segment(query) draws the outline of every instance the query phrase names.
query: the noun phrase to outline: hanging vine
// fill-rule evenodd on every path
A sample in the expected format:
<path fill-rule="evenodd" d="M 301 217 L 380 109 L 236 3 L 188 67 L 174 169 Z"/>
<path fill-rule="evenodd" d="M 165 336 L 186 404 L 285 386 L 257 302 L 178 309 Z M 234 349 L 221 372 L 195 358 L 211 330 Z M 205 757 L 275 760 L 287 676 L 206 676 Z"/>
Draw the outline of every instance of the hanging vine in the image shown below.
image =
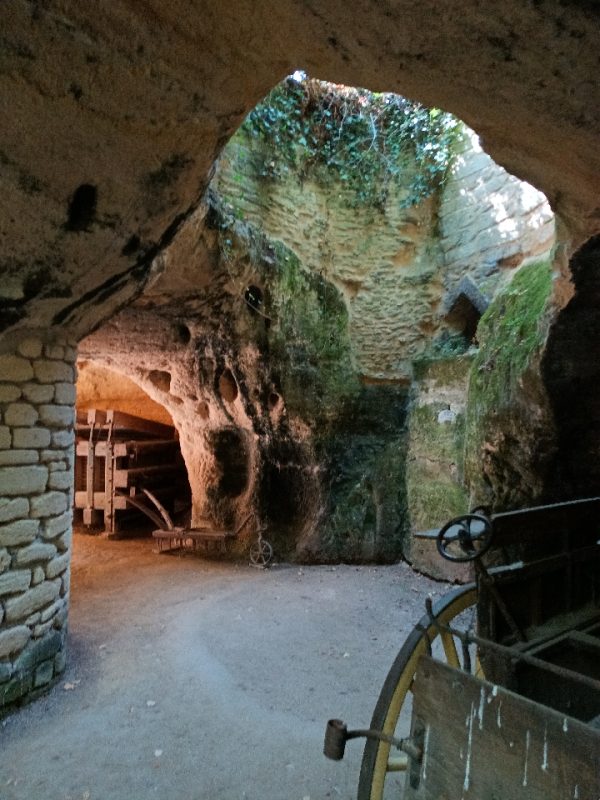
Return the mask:
<path fill-rule="evenodd" d="M 462 123 L 451 115 L 438 109 L 430 109 L 392 93 L 376 93 L 306 78 L 298 80 L 290 76 L 275 88 L 248 116 L 241 127 L 240 134 L 261 147 L 251 148 L 252 170 L 264 180 L 276 180 L 293 171 L 302 179 L 311 176 L 322 184 L 337 180 L 347 187 L 346 202 L 352 206 L 371 206 L 383 210 L 393 187 L 402 187 L 400 204 L 404 207 L 414 205 L 432 194 L 444 181 L 458 140 L 462 132 Z"/>

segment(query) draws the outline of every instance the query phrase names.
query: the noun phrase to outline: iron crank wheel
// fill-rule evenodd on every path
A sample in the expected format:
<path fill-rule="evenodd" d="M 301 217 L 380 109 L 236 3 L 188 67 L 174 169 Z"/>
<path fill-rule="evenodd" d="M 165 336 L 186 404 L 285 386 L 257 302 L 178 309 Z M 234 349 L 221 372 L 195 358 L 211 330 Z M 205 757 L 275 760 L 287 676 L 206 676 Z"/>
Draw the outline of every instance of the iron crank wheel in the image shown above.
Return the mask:
<path fill-rule="evenodd" d="M 433 656 L 444 660 L 451 666 L 460 668 L 457 643 L 450 633 L 440 633 L 426 614 L 409 635 L 397 656 L 385 680 L 372 717 L 370 728 L 401 738 L 410 735 L 410 708 L 412 704 L 412 686 L 419 658 L 429 650 L 423 632 L 427 632 L 431 644 Z M 363 755 L 357 796 L 358 800 L 385 800 L 402 797 L 402 788 L 390 776 L 394 773 L 406 771 L 408 759 L 404 753 L 390 754 L 391 744 L 367 738 Z M 475 584 L 469 584 L 446 595 L 433 606 L 433 615 L 443 624 L 448 625 L 464 611 L 475 605 L 477 597 Z M 478 662 L 474 660 L 476 673 L 479 668 Z"/>
<path fill-rule="evenodd" d="M 270 543 L 262 537 L 253 543 L 250 549 L 250 560 L 253 565 L 265 567 L 271 562 L 273 555 L 273 549 Z"/>

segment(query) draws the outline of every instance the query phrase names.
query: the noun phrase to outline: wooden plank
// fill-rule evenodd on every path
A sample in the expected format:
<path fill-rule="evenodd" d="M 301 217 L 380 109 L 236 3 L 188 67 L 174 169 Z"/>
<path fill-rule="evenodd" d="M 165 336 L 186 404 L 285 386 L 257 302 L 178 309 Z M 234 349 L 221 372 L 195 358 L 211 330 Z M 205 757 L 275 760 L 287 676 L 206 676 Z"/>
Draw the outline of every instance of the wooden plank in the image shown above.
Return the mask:
<path fill-rule="evenodd" d="M 600 496 L 574 501 L 494 514 L 492 518 L 494 529 L 494 548 L 514 544 L 540 547 L 542 552 L 550 552 L 556 547 L 563 549 L 562 537 L 567 533 L 581 540 L 581 545 L 591 544 L 597 539 L 600 532 Z"/>
<path fill-rule="evenodd" d="M 182 533 L 182 537 L 195 541 L 214 541 L 223 540 L 231 538 L 235 538 L 235 534 L 231 531 L 213 530 L 191 531 L 189 530 Z"/>
<path fill-rule="evenodd" d="M 164 439 L 174 439 L 174 427 L 115 410 L 108 410 L 106 413 L 106 424 L 112 423 L 113 427 L 114 435 L 121 435 L 120 432 L 126 430 L 141 433 L 146 433 L 153 437 Z"/>
<path fill-rule="evenodd" d="M 107 420 L 107 415 L 106 411 L 102 410 L 94 409 L 89 409 L 87 413 L 87 425 L 101 426 L 105 425 Z"/>
<path fill-rule="evenodd" d="M 114 469 L 114 488 L 126 488 L 135 484 L 142 484 L 147 485 L 157 480 L 161 483 L 173 480 L 173 473 L 183 473 L 183 467 L 178 464 L 168 464 L 164 465 L 141 467 L 137 467 L 126 469 Z"/>
<path fill-rule="evenodd" d="M 412 735 L 422 741 L 423 755 L 421 762 L 410 761 L 403 800 L 573 800 L 597 800 L 600 795 L 600 732 L 585 724 L 495 685 L 423 656 L 418 667 L 414 690 Z"/>
<path fill-rule="evenodd" d="M 105 491 L 93 492 L 93 508 L 99 510 L 104 511 L 105 505 Z M 74 507 L 83 509 L 87 507 L 87 491 L 77 491 L 75 494 Z M 127 508 L 127 504 L 125 498 L 117 494 L 114 498 L 114 510 L 123 510 Z"/>

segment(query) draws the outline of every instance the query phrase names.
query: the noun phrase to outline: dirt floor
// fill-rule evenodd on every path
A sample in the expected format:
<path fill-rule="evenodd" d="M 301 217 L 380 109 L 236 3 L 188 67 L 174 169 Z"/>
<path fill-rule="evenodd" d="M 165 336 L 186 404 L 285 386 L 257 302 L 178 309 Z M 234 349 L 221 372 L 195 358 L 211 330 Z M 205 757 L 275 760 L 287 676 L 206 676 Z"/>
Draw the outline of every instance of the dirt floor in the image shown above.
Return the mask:
<path fill-rule="evenodd" d="M 325 720 L 339 716 L 355 727 L 368 724 L 382 681 L 404 637 L 421 614 L 428 591 L 440 595 L 447 588 L 414 574 L 405 564 L 387 567 L 302 567 L 279 564 L 266 571 L 190 556 L 154 555 L 150 539 L 114 541 L 79 534 L 75 536 L 68 664 L 64 678 L 45 696 L 0 722 L 0 800 L 227 800 L 320 800 L 355 797 L 362 747 L 361 742 L 348 742 L 345 761 L 333 763 L 321 755 Z"/>

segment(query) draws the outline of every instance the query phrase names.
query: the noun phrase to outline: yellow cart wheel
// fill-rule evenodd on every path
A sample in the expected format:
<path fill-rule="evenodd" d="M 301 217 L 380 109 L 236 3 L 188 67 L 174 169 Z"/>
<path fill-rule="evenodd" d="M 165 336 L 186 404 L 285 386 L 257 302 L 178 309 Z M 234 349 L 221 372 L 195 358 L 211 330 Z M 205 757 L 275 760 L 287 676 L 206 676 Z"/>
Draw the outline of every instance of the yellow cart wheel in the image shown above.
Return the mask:
<path fill-rule="evenodd" d="M 452 634 L 440 634 L 426 614 L 407 638 L 387 676 L 374 711 L 370 727 L 401 738 L 409 735 L 410 721 L 410 707 L 412 703 L 412 685 L 420 656 L 428 652 L 427 642 L 424 636 L 425 630 L 430 641 L 433 656 L 444 660 L 452 666 L 460 668 L 457 645 Z M 390 755 L 391 744 L 367 738 L 362 761 L 357 800 L 389 800 L 402 797 L 402 789 L 393 773 L 404 772 L 407 766 L 407 755 L 394 749 L 394 755 Z M 463 612 L 476 604 L 477 595 L 475 584 L 469 584 L 446 595 L 433 606 L 433 613 L 441 623 L 448 625 Z M 477 672 L 480 668 L 475 659 L 474 664 Z"/>

